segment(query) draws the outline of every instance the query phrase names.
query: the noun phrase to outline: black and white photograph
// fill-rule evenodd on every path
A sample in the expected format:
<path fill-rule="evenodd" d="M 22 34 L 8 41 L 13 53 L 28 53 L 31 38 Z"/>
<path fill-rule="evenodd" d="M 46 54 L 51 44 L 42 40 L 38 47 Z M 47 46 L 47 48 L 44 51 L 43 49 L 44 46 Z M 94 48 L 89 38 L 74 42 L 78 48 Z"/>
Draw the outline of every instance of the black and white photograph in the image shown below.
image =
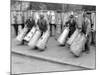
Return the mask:
<path fill-rule="evenodd" d="M 14 75 L 17 74 L 28 74 L 41 73 L 60 72 L 74 71 L 91 70 L 95 70 L 96 68 L 96 5 L 86 5 L 78 4 L 58 3 L 42 2 L 32 1 L 14 0 L 10 0 L 10 28 L 11 32 L 10 36 L 11 45 L 10 72 L 10 73 Z"/>

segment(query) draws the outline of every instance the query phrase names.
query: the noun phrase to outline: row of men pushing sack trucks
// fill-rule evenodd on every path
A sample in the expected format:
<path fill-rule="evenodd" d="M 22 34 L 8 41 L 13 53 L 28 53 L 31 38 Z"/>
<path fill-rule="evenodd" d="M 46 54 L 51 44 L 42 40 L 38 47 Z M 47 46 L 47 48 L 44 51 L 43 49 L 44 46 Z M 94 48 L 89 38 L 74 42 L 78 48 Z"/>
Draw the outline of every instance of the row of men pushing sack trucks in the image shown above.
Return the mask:
<path fill-rule="evenodd" d="M 83 52 L 89 53 L 90 51 L 90 40 L 91 34 L 90 36 L 91 30 L 91 24 L 90 20 L 87 16 L 87 13 L 83 13 L 82 17 L 83 15 L 82 25 L 83 26 L 79 27 L 74 15 L 73 14 L 69 16 L 69 20 L 67 20 L 64 26 L 65 26 L 65 28 L 58 38 L 57 37 L 57 42 L 58 42 L 60 46 L 65 46 L 67 45 L 69 49 L 74 55 L 79 57 Z M 16 38 L 16 40 L 20 41 L 22 45 L 23 44 L 26 43 L 29 47 L 34 48 L 38 48 L 38 50 L 43 51 L 47 48 L 48 41 L 50 37 L 50 27 L 49 23 L 45 20 L 43 15 L 40 15 L 40 17 L 37 22 L 37 24 L 35 24 L 35 21 L 31 18 L 26 21 L 25 26 L 21 31 Z"/>

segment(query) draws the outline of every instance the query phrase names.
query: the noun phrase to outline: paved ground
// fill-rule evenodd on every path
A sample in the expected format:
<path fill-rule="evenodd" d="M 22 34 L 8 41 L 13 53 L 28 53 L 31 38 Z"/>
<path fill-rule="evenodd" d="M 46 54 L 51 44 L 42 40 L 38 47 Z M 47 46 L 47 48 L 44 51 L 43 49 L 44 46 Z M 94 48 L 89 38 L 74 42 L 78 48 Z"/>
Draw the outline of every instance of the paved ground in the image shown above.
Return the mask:
<path fill-rule="evenodd" d="M 12 44 L 11 43 L 12 53 L 12 73 L 23 73 L 38 72 L 53 71 L 57 71 L 70 70 L 89 69 L 95 69 L 95 47 L 91 46 L 91 50 L 89 54 L 83 53 L 81 57 L 77 58 L 74 57 L 73 54 L 71 54 L 69 49 L 66 47 L 62 47 L 58 46 L 58 44 L 56 40 L 52 37 L 49 39 L 47 49 L 45 51 L 41 52 L 37 50 L 33 49 L 32 49 L 26 45 L 18 45 L 19 41 L 18 43 L 14 38 L 15 36 L 13 32 L 13 30 L 11 34 L 13 34 L 11 42 Z M 46 66 L 43 66 L 44 64 Z M 73 65 L 75 66 L 70 66 Z M 40 66 L 41 64 L 42 66 Z M 26 56 L 23 56 L 24 55 Z"/>
<path fill-rule="evenodd" d="M 45 72 L 52 72 L 65 71 L 80 70 L 86 70 L 86 68 L 79 67 L 70 65 L 65 64 L 67 65 L 52 62 L 42 60 L 28 57 L 26 56 L 16 54 L 12 54 L 12 68 L 11 66 L 12 70 L 12 74 L 17 74 L 26 73 L 30 73 Z"/>
<path fill-rule="evenodd" d="M 53 38 L 51 37 L 48 42 L 48 45 L 46 50 L 42 52 L 38 51 L 39 50 L 34 50 L 27 46 L 28 45 L 24 46 L 26 45 L 21 46 L 17 44 L 19 43 L 14 40 L 12 40 L 12 52 L 23 54 L 28 56 L 32 56 L 35 57 L 33 56 L 40 58 L 48 60 L 56 61 L 62 63 L 74 65 L 78 66 L 82 66 L 82 67 L 94 69 L 95 67 L 95 47 L 92 47 L 91 45 L 91 50 L 89 54 L 84 53 L 78 58 L 74 57 L 73 55 L 67 47 L 62 47 L 58 46 L 58 45 L 57 41 Z"/>

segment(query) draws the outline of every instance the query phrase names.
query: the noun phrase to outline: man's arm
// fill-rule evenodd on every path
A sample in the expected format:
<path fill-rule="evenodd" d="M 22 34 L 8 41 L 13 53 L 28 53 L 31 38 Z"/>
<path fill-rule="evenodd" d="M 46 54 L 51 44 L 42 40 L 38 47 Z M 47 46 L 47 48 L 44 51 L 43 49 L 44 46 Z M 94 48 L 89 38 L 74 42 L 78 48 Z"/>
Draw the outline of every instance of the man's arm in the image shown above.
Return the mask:
<path fill-rule="evenodd" d="M 77 28 L 78 28 L 78 24 L 76 20 L 74 20 L 75 26 Z"/>
<path fill-rule="evenodd" d="M 36 26 L 35 21 L 36 20 L 32 20 L 32 26 Z"/>
<path fill-rule="evenodd" d="M 70 25 L 67 25 L 71 22 L 68 20 L 65 24 L 64 26 L 68 27 Z"/>
<path fill-rule="evenodd" d="M 91 24 L 89 19 L 87 19 L 87 25 L 86 36 L 89 35 L 89 34 L 91 30 Z"/>

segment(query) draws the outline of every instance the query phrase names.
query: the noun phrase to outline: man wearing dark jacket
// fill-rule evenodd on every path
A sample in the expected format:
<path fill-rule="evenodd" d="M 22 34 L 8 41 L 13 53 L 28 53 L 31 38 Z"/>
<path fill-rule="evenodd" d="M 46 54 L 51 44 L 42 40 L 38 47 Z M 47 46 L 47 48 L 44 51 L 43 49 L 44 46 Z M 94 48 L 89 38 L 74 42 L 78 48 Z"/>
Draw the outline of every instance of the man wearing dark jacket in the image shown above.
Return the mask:
<path fill-rule="evenodd" d="M 36 26 L 35 21 L 31 16 L 30 18 L 26 20 L 25 24 L 28 29 L 28 32 L 27 33 L 31 30 L 33 26 Z"/>
<path fill-rule="evenodd" d="M 90 38 L 91 34 L 90 36 L 91 27 L 90 20 L 91 19 L 87 18 L 87 14 L 85 12 L 83 15 L 84 20 L 82 26 L 82 33 L 86 35 L 87 40 L 85 46 L 85 52 L 88 53 L 89 53 L 90 49 Z"/>
<path fill-rule="evenodd" d="M 25 24 L 28 29 L 27 34 L 26 32 L 26 36 L 30 31 L 32 28 L 32 27 L 36 26 L 34 18 L 30 17 L 30 18 L 26 20 Z M 23 40 L 21 44 L 25 44 L 23 43 L 28 41 L 24 40 Z"/>
<path fill-rule="evenodd" d="M 45 33 L 47 29 L 47 21 L 44 19 L 44 15 L 40 15 L 40 19 L 38 19 L 37 24 L 42 34 L 41 35 L 42 37 L 44 31 Z"/>
<path fill-rule="evenodd" d="M 66 27 L 69 27 L 69 32 L 68 37 L 71 38 L 69 37 L 73 34 L 77 27 L 77 22 L 75 20 L 73 15 L 71 15 L 69 19 L 65 24 Z"/>

